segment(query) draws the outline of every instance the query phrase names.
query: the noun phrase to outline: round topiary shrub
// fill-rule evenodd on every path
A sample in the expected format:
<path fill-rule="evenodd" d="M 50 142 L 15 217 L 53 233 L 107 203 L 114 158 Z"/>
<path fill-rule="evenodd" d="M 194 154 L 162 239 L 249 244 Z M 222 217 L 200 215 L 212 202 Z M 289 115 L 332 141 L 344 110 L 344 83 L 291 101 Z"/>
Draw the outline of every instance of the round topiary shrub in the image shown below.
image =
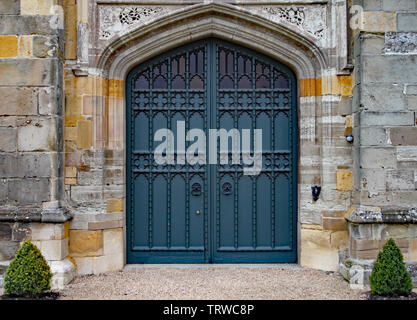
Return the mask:
<path fill-rule="evenodd" d="M 15 257 L 11 262 L 5 274 L 4 285 L 5 292 L 10 295 L 25 296 L 36 296 L 46 291 L 50 290 L 50 284 L 52 276 L 49 266 L 38 248 L 29 241 L 25 241 L 21 247 L 17 252 Z"/>
<path fill-rule="evenodd" d="M 403 255 L 393 239 L 389 239 L 384 246 L 382 250 L 378 255 L 377 259 L 373 267 L 372 273 L 370 277 L 371 295 L 386 296 L 409 295 L 412 289 L 412 282 L 410 276 L 407 271 L 403 259 Z"/>

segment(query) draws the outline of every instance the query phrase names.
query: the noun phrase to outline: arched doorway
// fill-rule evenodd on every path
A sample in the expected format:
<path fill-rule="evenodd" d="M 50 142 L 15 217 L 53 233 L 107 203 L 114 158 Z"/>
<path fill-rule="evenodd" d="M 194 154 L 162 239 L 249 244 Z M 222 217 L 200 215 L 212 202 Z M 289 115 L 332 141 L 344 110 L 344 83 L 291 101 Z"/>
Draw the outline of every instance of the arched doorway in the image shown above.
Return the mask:
<path fill-rule="evenodd" d="M 141 64 L 130 71 L 126 83 L 126 162 L 127 263 L 264 263 L 297 262 L 297 98 L 296 77 L 290 68 L 259 53 L 218 39 L 210 38 L 175 49 Z M 215 151 L 216 165 L 210 153 L 210 129 L 232 132 L 225 142 L 240 141 L 239 155 L 233 159 L 233 143 L 229 143 L 227 149 L 223 149 L 221 140 Z M 261 172 L 247 174 L 244 158 L 255 165 L 254 129 L 262 129 Z M 167 163 L 159 165 L 155 158 L 155 148 L 172 136 L 173 151 L 162 153 Z M 205 152 L 187 155 L 185 151 L 197 141 L 198 132 L 203 132 L 206 139 Z M 159 139 L 154 136 L 160 130 L 169 130 L 174 135 Z M 245 129 L 250 138 L 250 152 L 244 147 L 243 138 Z M 188 156 L 196 160 L 190 162 Z"/>

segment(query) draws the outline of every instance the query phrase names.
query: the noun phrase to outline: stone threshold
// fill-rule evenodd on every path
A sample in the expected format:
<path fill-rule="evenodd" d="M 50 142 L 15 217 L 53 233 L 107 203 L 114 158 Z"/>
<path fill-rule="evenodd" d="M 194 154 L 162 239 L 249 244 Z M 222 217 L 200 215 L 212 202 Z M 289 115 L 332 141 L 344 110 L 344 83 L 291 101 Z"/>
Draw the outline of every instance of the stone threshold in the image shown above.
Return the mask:
<path fill-rule="evenodd" d="M 276 269 L 304 269 L 298 264 L 127 264 L 123 269 L 200 269 L 198 268 L 205 269 L 219 269 L 236 268 L 259 269 L 273 268 Z"/>

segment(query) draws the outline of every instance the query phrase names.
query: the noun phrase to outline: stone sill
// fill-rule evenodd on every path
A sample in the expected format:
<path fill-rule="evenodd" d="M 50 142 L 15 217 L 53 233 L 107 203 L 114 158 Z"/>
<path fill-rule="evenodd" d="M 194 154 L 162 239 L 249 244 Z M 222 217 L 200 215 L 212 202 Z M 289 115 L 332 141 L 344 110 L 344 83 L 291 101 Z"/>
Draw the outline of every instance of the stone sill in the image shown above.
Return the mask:
<path fill-rule="evenodd" d="M 353 206 L 346 212 L 345 218 L 349 223 L 356 224 L 417 224 L 417 208 L 398 208 L 382 209 L 379 207 L 363 206 L 359 205 L 357 206 Z"/>
<path fill-rule="evenodd" d="M 60 207 L 61 208 L 48 208 L 44 209 L 37 207 L 0 207 L 0 222 L 25 222 L 27 223 L 31 222 L 50 223 L 63 223 L 68 221 L 72 219 L 72 216 L 68 209 Z"/>

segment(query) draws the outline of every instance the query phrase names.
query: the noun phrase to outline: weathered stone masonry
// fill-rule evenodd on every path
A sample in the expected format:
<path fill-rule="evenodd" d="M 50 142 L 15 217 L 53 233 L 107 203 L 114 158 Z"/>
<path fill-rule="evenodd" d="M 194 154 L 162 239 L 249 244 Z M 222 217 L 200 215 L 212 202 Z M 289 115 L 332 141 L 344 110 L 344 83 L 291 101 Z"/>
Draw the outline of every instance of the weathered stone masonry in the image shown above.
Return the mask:
<path fill-rule="evenodd" d="M 0 262 L 2 272 L 23 240 L 30 239 L 39 247 L 49 263 L 54 274 L 53 287 L 61 287 L 72 279 L 75 273 L 75 268 L 68 258 L 68 242 L 70 213 L 64 205 L 64 183 L 63 179 L 64 163 L 63 123 L 64 119 L 63 109 L 64 29 L 60 28 L 54 16 L 53 5 L 59 5 L 58 1 L 41 1 L 16 0 L 0 2 L 0 197 Z"/>
<path fill-rule="evenodd" d="M 198 39 L 214 36 L 246 46 L 279 60 L 294 68 L 299 82 L 299 256 L 300 265 L 325 270 L 340 270 L 353 283 L 365 283 L 376 254 L 386 239 L 393 236 L 401 248 L 412 272 L 417 259 L 417 190 L 417 129 L 416 125 L 417 95 L 417 0 L 375 0 L 353 1 L 336 0 L 270 1 L 266 4 L 249 1 L 190 1 L 44 0 L 7 0 L 0 3 L 0 217 L 0 268 L 7 265 L 22 240 L 32 238 L 54 268 L 56 286 L 63 286 L 76 274 L 89 274 L 121 269 L 125 263 L 125 237 L 124 80 L 131 67 L 167 50 Z M 311 195 L 311 185 L 320 185 L 322 190 L 319 200 L 314 202 Z M 348 15 L 349 9 L 356 4 L 365 11 Z M 349 144 L 344 137 L 353 133 L 355 143 Z M 351 30 L 352 15 L 359 19 Z"/>

